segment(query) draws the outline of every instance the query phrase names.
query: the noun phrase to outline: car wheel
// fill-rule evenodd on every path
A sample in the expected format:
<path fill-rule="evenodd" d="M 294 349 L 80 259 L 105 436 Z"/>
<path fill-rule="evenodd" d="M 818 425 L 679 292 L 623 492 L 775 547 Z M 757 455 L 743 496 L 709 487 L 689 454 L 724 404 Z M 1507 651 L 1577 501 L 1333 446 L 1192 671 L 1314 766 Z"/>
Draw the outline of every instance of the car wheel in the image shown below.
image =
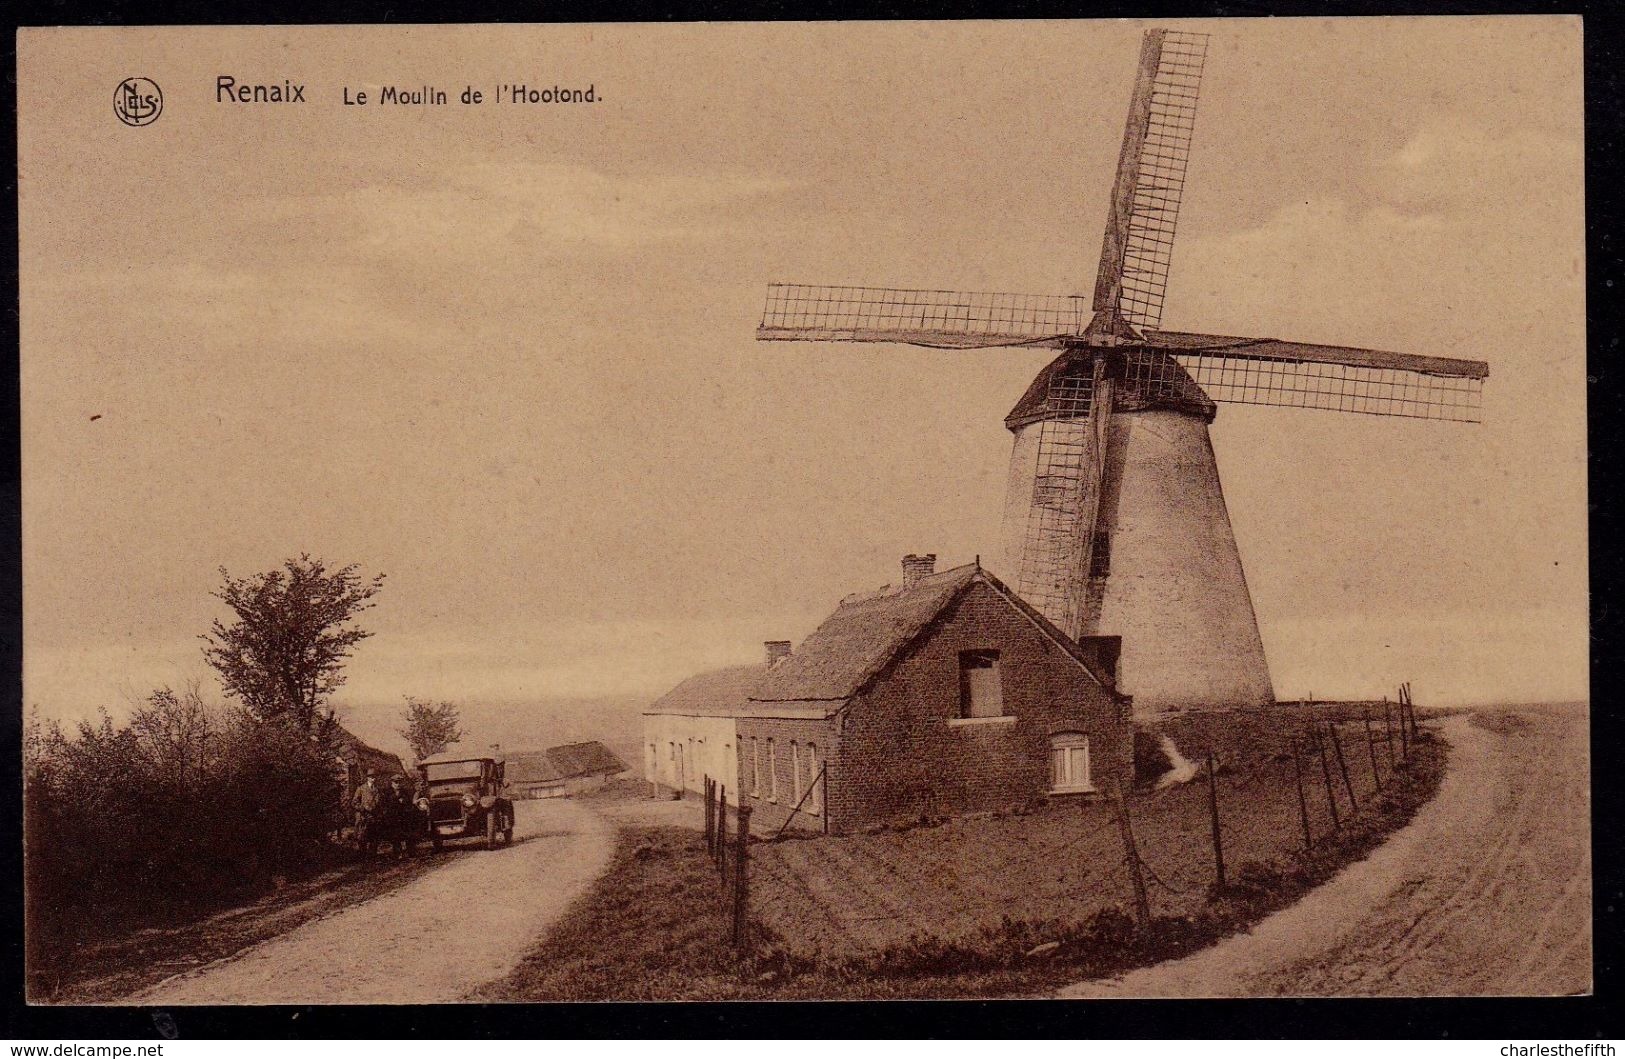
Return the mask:
<path fill-rule="evenodd" d="M 505 826 L 502 836 L 504 846 L 511 845 L 513 840 L 514 824 L 514 815 L 511 808 L 506 815 L 505 820 Z"/>
<path fill-rule="evenodd" d="M 497 836 L 497 818 L 498 814 L 497 810 L 487 811 L 485 823 L 485 849 L 490 850 L 496 848 Z"/>
<path fill-rule="evenodd" d="M 431 836 L 431 847 L 433 852 L 438 853 L 443 850 L 443 838 L 437 833 Z"/>

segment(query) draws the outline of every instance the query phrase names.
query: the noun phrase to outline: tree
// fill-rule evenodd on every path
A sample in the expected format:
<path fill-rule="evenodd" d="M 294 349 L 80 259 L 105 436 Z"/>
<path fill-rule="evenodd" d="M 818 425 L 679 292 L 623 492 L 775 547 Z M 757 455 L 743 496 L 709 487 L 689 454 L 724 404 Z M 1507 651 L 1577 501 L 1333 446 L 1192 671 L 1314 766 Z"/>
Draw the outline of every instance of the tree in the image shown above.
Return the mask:
<path fill-rule="evenodd" d="M 194 792 L 209 772 L 218 749 L 219 727 L 196 681 L 190 681 L 180 693 L 166 686 L 155 690 L 145 704 L 134 709 L 129 725 L 135 735 L 156 783 L 178 792 Z"/>
<path fill-rule="evenodd" d="M 215 594 L 236 616 L 231 625 L 213 621 L 211 633 L 203 635 L 205 658 L 218 674 L 227 695 L 239 701 L 258 720 L 286 719 L 303 731 L 311 732 L 331 694 L 346 681 L 342 670 L 355 645 L 372 634 L 352 624 L 357 614 L 375 605 L 369 601 L 382 587 L 384 575 L 363 579 L 355 563 L 330 572 L 322 561 L 305 554 L 285 562 L 281 568 L 244 578 L 233 578 L 223 566 L 220 571 L 224 584 Z"/>
<path fill-rule="evenodd" d="M 460 710 L 451 702 L 434 703 L 406 695 L 406 707 L 403 714 L 406 726 L 398 732 L 410 745 L 418 762 L 442 751 L 463 738 L 466 733 L 460 728 Z"/>

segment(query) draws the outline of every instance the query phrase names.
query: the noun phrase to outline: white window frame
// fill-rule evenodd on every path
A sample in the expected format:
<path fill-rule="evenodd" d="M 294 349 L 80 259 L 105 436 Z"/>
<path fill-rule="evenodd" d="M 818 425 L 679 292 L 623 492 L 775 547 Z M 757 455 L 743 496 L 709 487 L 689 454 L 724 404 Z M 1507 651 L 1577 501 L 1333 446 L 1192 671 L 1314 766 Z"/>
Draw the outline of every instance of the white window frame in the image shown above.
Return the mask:
<path fill-rule="evenodd" d="M 775 740 L 771 737 L 767 737 L 768 780 L 768 800 L 774 803 L 778 801 L 777 783 L 776 752 Z"/>
<path fill-rule="evenodd" d="M 754 797 L 760 795 L 760 766 L 759 741 L 758 737 L 751 736 L 751 781 L 750 794 Z"/>
<path fill-rule="evenodd" d="M 792 740 L 790 744 L 791 752 L 791 770 L 793 798 L 791 804 L 796 805 L 801 804 L 804 791 L 802 780 L 800 749 L 798 742 Z"/>
<path fill-rule="evenodd" d="M 1070 731 L 1056 733 L 1050 737 L 1051 793 L 1095 793 L 1097 789 L 1092 782 L 1092 751 L 1088 733 Z M 1082 773 L 1081 782 L 1075 771 L 1078 750 L 1082 752 Z"/>

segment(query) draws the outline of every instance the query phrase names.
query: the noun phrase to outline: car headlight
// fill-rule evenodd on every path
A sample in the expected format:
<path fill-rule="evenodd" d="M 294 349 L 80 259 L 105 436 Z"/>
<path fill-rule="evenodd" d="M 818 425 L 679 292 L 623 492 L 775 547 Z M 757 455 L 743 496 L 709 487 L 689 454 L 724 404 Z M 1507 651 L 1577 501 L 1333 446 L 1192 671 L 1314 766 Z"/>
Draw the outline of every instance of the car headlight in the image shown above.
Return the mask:
<path fill-rule="evenodd" d="M 421 811 L 428 811 L 430 804 L 426 798 L 418 798 L 415 803 L 416 808 Z"/>
<path fill-rule="evenodd" d="M 473 794 L 469 793 L 465 793 L 462 797 L 462 803 L 464 807 L 470 809 L 474 808 L 476 804 L 476 800 Z"/>

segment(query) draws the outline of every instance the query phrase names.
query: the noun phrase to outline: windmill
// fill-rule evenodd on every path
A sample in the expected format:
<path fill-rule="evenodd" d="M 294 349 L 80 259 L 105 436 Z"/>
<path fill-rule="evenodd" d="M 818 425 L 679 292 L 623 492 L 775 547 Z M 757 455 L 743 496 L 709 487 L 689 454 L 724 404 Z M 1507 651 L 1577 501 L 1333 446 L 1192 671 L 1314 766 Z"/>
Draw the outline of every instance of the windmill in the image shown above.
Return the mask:
<path fill-rule="evenodd" d="M 770 284 L 758 339 L 903 343 L 934 348 L 1041 347 L 1060 352 L 1037 376 L 1004 422 L 1014 436 L 1004 523 L 1004 561 L 1020 593 L 1070 635 L 1121 634 L 1120 683 L 1141 713 L 1186 706 L 1262 705 L 1275 699 L 1255 616 L 1224 500 L 1208 430 L 1220 402 L 1477 423 L 1486 363 L 1289 341 L 1160 330 L 1175 229 L 1185 181 L 1208 37 L 1154 28 L 1143 37 L 1092 298 L 830 286 Z"/>

